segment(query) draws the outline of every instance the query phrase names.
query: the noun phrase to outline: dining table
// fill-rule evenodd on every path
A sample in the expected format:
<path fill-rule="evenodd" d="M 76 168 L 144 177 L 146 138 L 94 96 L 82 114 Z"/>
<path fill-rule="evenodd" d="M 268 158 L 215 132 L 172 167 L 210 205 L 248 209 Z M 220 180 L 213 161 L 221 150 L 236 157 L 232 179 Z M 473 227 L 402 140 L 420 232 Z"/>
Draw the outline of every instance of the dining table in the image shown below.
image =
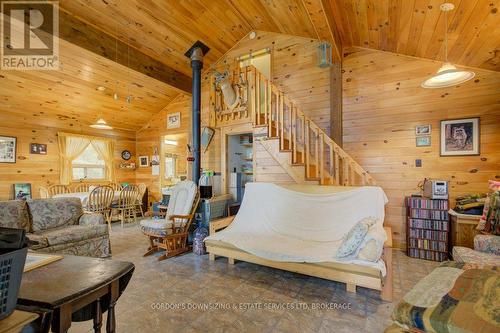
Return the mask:
<path fill-rule="evenodd" d="M 71 193 L 64 193 L 53 195 L 52 198 L 76 198 L 80 199 L 81 202 L 83 207 L 86 207 L 88 203 L 89 197 L 91 192 L 75 192 Z M 113 201 L 118 201 L 120 196 L 120 191 L 115 191 Z"/>

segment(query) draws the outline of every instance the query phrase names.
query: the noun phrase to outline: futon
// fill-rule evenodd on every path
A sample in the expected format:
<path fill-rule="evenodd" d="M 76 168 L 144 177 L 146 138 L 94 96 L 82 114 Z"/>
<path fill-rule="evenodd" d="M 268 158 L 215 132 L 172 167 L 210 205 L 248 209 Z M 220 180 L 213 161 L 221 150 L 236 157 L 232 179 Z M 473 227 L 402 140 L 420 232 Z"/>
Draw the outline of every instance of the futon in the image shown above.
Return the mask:
<path fill-rule="evenodd" d="M 259 263 L 274 267 L 300 272 L 302 265 L 307 265 L 314 270 L 336 267 L 354 274 L 377 276 L 377 280 L 369 283 L 348 281 L 348 275 L 332 278 L 339 281 L 381 290 L 381 281 L 386 275 L 387 270 L 385 260 L 368 261 L 351 258 L 338 259 L 336 253 L 344 238 L 351 228 L 364 218 L 371 217 L 382 226 L 384 219 L 384 207 L 387 202 L 387 198 L 381 187 L 371 186 L 358 187 L 304 186 L 285 187 L 269 183 L 249 183 L 246 187 L 245 196 L 239 211 L 227 228 L 219 232 L 213 233 L 204 240 L 211 255 L 227 256 L 228 258 L 256 262 L 255 258 L 259 258 Z M 320 277 L 329 278 L 327 272 L 322 272 Z M 282 267 L 275 263 L 283 263 Z"/>

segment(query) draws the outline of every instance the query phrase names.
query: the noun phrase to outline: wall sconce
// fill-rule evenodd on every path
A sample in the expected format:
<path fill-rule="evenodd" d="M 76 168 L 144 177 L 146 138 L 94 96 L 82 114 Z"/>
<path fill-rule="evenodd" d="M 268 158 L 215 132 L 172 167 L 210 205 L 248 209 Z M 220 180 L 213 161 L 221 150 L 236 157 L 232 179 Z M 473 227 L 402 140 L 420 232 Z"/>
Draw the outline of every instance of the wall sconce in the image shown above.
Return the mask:
<path fill-rule="evenodd" d="M 331 44 L 327 42 L 323 42 L 319 44 L 317 49 L 318 53 L 318 66 L 321 68 L 326 68 L 331 66 L 332 64 L 332 51 Z"/>

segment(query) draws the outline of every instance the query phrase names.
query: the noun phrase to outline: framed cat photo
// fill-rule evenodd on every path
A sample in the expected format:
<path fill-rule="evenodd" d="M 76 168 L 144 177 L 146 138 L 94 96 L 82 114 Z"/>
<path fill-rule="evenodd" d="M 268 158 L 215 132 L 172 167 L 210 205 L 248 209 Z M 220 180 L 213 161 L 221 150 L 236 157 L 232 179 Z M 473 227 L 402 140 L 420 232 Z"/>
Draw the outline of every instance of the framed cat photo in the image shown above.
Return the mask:
<path fill-rule="evenodd" d="M 479 117 L 471 118 L 448 120 L 441 120 L 440 139 L 440 156 L 457 156 L 480 155 L 480 136 Z"/>

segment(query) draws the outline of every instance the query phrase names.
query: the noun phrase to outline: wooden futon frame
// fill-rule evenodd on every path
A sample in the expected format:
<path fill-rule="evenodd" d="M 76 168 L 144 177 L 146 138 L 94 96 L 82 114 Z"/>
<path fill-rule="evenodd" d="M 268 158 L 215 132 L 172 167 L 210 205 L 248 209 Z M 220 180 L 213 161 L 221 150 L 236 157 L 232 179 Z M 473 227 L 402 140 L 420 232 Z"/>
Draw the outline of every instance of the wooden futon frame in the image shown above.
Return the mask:
<path fill-rule="evenodd" d="M 271 261 L 251 254 L 242 250 L 228 246 L 218 245 L 214 242 L 207 242 L 206 245 L 210 261 L 214 261 L 216 256 L 219 256 L 228 258 L 228 263 L 232 265 L 238 260 L 312 276 L 339 282 L 345 283 L 348 292 L 356 292 L 356 287 L 358 286 L 381 291 L 381 299 L 385 301 L 392 301 L 392 236 L 390 227 L 384 227 L 387 234 L 387 240 L 384 244 L 382 259 L 385 263 L 387 271 L 386 276 L 383 278 L 377 269 L 355 264 L 350 264 L 334 263 L 327 265 L 312 263 L 286 262 Z M 210 222 L 210 235 L 226 227 L 232 223 L 234 216 Z"/>

